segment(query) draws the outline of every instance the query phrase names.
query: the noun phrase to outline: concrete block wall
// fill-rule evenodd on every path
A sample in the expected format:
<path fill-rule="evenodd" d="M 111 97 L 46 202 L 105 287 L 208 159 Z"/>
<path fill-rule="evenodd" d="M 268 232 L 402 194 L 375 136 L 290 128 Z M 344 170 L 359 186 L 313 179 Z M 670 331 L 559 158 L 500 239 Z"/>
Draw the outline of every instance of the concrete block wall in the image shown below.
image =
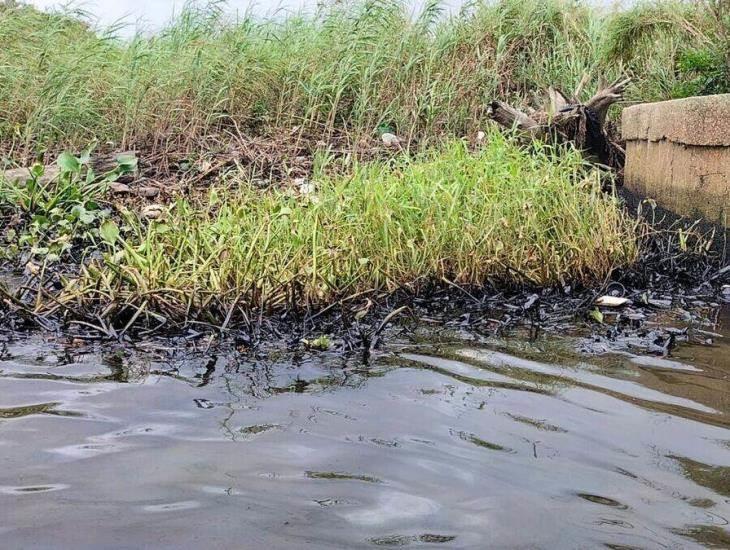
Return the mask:
<path fill-rule="evenodd" d="M 687 218 L 699 219 L 730 229 L 730 94 L 725 94 L 637 105 L 624 109 L 622 116 L 622 131 L 626 144 L 626 161 L 624 184 L 630 192 L 640 197 L 652 198 L 664 209 Z"/>

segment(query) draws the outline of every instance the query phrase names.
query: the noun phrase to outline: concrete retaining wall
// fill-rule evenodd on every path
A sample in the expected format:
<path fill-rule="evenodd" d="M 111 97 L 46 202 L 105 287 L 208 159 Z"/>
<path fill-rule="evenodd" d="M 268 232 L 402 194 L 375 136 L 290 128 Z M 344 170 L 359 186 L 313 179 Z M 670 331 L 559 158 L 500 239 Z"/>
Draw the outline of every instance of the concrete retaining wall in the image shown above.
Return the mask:
<path fill-rule="evenodd" d="M 697 219 L 701 218 L 710 223 L 730 228 L 730 94 L 725 94 L 638 105 L 626 108 L 622 116 L 622 130 L 626 145 L 625 187 L 637 196 L 655 199 L 660 206 L 681 216 Z"/>

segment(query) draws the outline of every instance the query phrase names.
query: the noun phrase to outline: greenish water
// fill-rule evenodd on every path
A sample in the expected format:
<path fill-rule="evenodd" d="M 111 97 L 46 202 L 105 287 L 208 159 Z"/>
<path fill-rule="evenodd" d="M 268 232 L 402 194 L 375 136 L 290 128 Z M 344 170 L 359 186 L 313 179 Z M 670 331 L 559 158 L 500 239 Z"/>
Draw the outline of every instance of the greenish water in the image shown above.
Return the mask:
<path fill-rule="evenodd" d="M 713 330 L 725 334 L 702 345 L 680 345 L 670 357 L 640 356 L 625 352 L 597 356 L 577 355 L 573 338 L 504 339 L 478 345 L 463 339 L 395 345 L 366 364 L 357 359 L 325 354 L 282 354 L 281 359 L 254 360 L 233 351 L 216 355 L 179 350 L 164 341 L 148 342 L 134 350 L 77 347 L 42 336 L 6 337 L 0 355 L 0 535 L 3 548 L 371 548 L 375 547 L 452 548 L 689 548 L 730 547 L 730 333 L 727 309 Z"/>

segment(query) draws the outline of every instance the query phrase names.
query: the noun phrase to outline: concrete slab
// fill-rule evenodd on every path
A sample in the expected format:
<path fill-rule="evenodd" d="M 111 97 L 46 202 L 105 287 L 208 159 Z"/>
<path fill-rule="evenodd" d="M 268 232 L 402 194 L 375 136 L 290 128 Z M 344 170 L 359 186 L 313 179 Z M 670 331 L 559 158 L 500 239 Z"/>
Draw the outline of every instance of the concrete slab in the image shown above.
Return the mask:
<path fill-rule="evenodd" d="M 625 185 L 629 191 L 641 197 L 653 198 L 662 207 L 683 217 L 703 220 L 726 229 L 730 228 L 730 94 L 724 94 L 632 106 L 623 111 L 622 130 L 626 145 Z"/>

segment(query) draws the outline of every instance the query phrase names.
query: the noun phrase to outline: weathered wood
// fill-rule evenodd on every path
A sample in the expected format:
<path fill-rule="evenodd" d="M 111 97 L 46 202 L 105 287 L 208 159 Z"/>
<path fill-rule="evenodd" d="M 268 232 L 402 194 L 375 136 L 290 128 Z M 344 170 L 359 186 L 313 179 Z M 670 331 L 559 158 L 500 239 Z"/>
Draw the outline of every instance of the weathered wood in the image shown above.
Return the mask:
<path fill-rule="evenodd" d="M 629 78 L 621 78 L 609 85 L 601 77 L 598 92 L 584 103 L 580 103 L 580 95 L 589 78 L 584 75 L 570 99 L 558 89 L 551 87 L 547 90 L 548 104 L 544 111 L 529 115 L 501 101 L 493 101 L 490 105 L 489 117 L 503 127 L 521 130 L 534 138 L 543 138 L 548 136 L 558 143 L 571 142 L 577 147 L 587 153 L 600 163 L 620 170 L 623 166 L 624 156 L 623 149 L 611 139 L 605 127 L 606 117 L 609 107 L 622 99 L 624 91 L 630 82 Z"/>
<path fill-rule="evenodd" d="M 548 90 L 549 101 L 549 105 L 548 114 L 552 116 L 564 109 L 571 103 L 564 95 L 561 91 L 556 89 L 551 86 Z"/>
<path fill-rule="evenodd" d="M 17 168 L 3 171 L 0 172 L 0 177 L 10 183 L 15 184 L 23 183 L 31 177 L 30 172 L 30 168 Z M 44 174 L 39 179 L 39 183 L 43 186 L 55 178 L 59 172 L 59 168 L 55 165 L 49 165 L 44 167 Z"/>
<path fill-rule="evenodd" d="M 580 81 L 576 87 L 573 93 L 571 100 L 572 103 L 580 103 L 580 98 L 582 94 L 583 89 L 588 82 L 590 78 L 588 74 L 584 73 Z"/>
<path fill-rule="evenodd" d="M 623 79 L 619 79 L 609 86 L 600 87 L 598 92 L 590 99 L 586 102 L 585 106 L 596 112 L 600 123 L 604 124 L 609 107 L 622 99 L 626 88 L 630 82 L 630 77 Z"/>
<path fill-rule="evenodd" d="M 495 100 L 490 105 L 490 117 L 501 125 L 507 128 L 520 130 L 530 132 L 536 131 L 540 126 L 538 122 L 524 113 L 501 101 Z"/>

